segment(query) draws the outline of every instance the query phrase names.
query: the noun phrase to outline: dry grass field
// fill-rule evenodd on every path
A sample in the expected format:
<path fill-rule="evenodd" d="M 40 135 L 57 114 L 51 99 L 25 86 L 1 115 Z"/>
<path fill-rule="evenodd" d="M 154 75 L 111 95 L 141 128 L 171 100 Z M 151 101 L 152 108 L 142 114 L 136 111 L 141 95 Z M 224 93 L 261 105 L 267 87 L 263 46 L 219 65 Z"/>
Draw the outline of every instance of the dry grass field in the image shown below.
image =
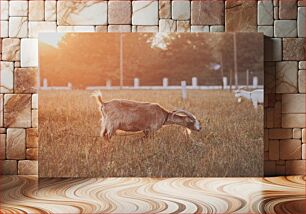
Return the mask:
<path fill-rule="evenodd" d="M 250 101 L 237 102 L 232 93 L 225 91 L 188 91 L 188 98 L 185 102 L 181 100 L 180 91 L 127 91 L 102 91 L 104 100 L 109 100 L 115 98 L 120 98 L 152 102 L 157 102 L 169 110 L 174 110 L 178 108 L 183 108 L 195 114 L 202 123 L 202 132 L 192 132 L 190 140 L 184 137 L 182 128 L 177 126 L 170 126 L 162 128 L 152 139 L 143 139 L 142 135 L 126 136 L 115 136 L 110 143 L 105 142 L 99 135 L 100 129 L 100 114 L 95 99 L 90 96 L 91 91 L 39 91 L 39 176 L 44 177 L 105 177 L 128 176 L 177 177 L 210 176 L 263 176 L 263 109 L 261 105 L 256 111 Z"/>

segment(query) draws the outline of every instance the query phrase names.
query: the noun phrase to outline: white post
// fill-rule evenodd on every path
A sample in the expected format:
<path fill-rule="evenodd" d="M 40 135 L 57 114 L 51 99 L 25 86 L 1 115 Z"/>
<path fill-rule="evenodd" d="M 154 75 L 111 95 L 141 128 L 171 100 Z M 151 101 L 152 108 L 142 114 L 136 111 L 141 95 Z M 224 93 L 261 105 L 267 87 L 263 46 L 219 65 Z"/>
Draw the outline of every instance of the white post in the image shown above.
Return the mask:
<path fill-rule="evenodd" d="M 47 79 L 45 77 L 43 80 L 43 88 L 46 89 L 47 89 L 48 85 Z"/>
<path fill-rule="evenodd" d="M 168 78 L 163 78 L 163 87 L 166 88 L 168 87 Z"/>
<path fill-rule="evenodd" d="M 72 83 L 68 82 L 68 86 L 67 84 L 68 88 L 69 89 L 71 90 L 72 88 Z"/>
<path fill-rule="evenodd" d="M 259 77 L 255 76 L 253 78 L 253 88 L 257 88 L 258 84 L 258 78 Z"/>
<path fill-rule="evenodd" d="M 187 86 L 186 81 L 181 81 L 182 93 L 182 98 L 183 100 L 187 99 Z"/>
<path fill-rule="evenodd" d="M 107 80 L 106 82 L 106 86 L 107 88 L 111 88 L 111 84 L 112 86 L 111 81 L 112 80 Z"/>
<path fill-rule="evenodd" d="M 138 88 L 139 86 L 139 78 L 134 78 L 134 88 Z"/>
<path fill-rule="evenodd" d="M 249 88 L 249 71 L 247 68 L 246 73 L 246 87 Z"/>
<path fill-rule="evenodd" d="M 195 88 L 198 86 L 197 77 L 192 77 L 192 87 Z"/>
<path fill-rule="evenodd" d="M 227 77 L 223 77 L 223 89 L 226 89 L 228 82 L 227 81 Z"/>

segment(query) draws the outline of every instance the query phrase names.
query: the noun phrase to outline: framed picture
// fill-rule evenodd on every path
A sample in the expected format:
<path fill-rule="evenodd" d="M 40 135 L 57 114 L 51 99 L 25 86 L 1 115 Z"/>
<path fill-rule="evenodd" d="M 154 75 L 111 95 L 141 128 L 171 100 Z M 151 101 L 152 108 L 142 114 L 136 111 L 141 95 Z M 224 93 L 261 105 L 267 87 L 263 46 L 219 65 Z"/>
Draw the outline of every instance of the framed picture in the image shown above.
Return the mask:
<path fill-rule="evenodd" d="M 264 129 L 263 116 L 263 35 L 258 33 L 41 33 L 39 40 L 39 177 L 46 177 L 183 177 L 210 176 L 216 177 L 235 176 L 263 176 L 263 143 Z"/>

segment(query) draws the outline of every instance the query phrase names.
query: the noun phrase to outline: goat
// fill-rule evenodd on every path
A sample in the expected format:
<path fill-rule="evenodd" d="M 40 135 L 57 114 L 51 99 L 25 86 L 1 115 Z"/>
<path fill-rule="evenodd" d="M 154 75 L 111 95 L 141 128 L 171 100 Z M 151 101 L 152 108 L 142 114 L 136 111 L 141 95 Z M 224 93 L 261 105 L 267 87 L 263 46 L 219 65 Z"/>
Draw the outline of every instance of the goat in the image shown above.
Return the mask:
<path fill-rule="evenodd" d="M 235 91 L 235 98 L 236 96 L 238 98 L 238 102 L 241 102 L 241 97 L 243 97 L 247 99 L 252 101 L 254 108 L 257 109 L 258 105 L 259 104 L 263 104 L 264 100 L 263 94 L 264 95 L 263 89 L 257 89 L 252 91 L 248 91 L 241 89 L 239 89 Z"/>
<path fill-rule="evenodd" d="M 201 131 L 201 124 L 199 120 L 191 113 L 187 111 L 183 110 L 178 110 L 170 112 L 156 103 L 140 102 L 128 100 L 120 99 L 116 99 L 106 102 L 103 101 L 101 92 L 96 92 L 94 96 L 95 96 L 102 116 L 101 123 L 101 131 L 100 136 L 104 138 L 107 141 L 111 141 L 110 140 L 116 133 L 116 131 L 135 132 L 143 132 L 147 138 L 150 134 L 155 132 L 161 128 L 165 125 L 170 125 L 174 124 L 179 125 L 185 127 L 189 130 Z"/>

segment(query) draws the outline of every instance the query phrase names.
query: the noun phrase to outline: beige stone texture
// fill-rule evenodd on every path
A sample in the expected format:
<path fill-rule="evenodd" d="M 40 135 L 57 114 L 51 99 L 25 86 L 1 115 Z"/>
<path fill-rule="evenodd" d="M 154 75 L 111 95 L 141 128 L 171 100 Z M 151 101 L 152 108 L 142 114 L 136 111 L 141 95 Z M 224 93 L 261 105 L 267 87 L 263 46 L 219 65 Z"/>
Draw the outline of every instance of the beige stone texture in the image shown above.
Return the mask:
<path fill-rule="evenodd" d="M 38 65 L 38 40 L 36 39 L 30 39 L 26 38 L 28 39 L 21 39 L 21 67 L 37 67 Z"/>
<path fill-rule="evenodd" d="M 274 7 L 273 13 L 274 11 L 273 18 L 276 20 L 280 19 L 279 18 L 279 7 Z"/>
<path fill-rule="evenodd" d="M 14 127 L 18 128 L 22 127 L 24 128 L 31 127 L 31 95 L 29 94 L 7 94 L 5 95 L 4 96 L 4 126 L 7 127 Z"/>
<path fill-rule="evenodd" d="M 286 175 L 305 175 L 305 165 L 306 161 L 304 160 L 294 160 L 292 161 L 286 161 Z"/>
<path fill-rule="evenodd" d="M 257 11 L 257 21 L 258 25 L 273 25 L 273 4 L 272 0 L 261 0 L 256 3 L 258 4 Z"/>
<path fill-rule="evenodd" d="M 26 149 L 26 159 L 29 160 L 38 160 L 38 148 L 30 148 Z"/>
<path fill-rule="evenodd" d="M 36 128 L 28 128 L 30 129 L 26 129 L 26 147 L 29 148 L 37 148 L 38 146 L 38 129 Z"/>
<path fill-rule="evenodd" d="M 305 43 L 304 38 L 284 38 L 283 41 L 283 60 L 293 60 L 300 61 L 305 59 L 305 55 L 304 51 L 305 47 Z"/>
<path fill-rule="evenodd" d="M 299 93 L 305 93 L 305 83 L 306 85 L 305 80 L 305 70 L 299 70 L 298 73 L 298 89 Z"/>
<path fill-rule="evenodd" d="M 283 160 L 297 160 L 301 159 L 301 144 L 302 146 L 301 140 L 292 139 L 290 140 L 280 140 L 280 159 Z"/>
<path fill-rule="evenodd" d="M 175 20 L 169 19 L 163 19 L 159 20 L 159 32 L 176 32 L 177 27 L 176 22 Z"/>
<path fill-rule="evenodd" d="M 297 21 L 295 20 L 275 20 L 274 23 L 274 36 L 277 37 L 297 37 Z"/>
<path fill-rule="evenodd" d="M 54 20 L 53 22 L 51 21 L 45 22 L 47 21 L 30 21 L 29 24 L 29 37 L 36 38 L 38 37 L 39 33 L 54 32 L 58 31 L 57 30 L 56 22 Z"/>
<path fill-rule="evenodd" d="M 1 0 L 0 3 L 0 19 L 3 20 L 8 20 L 9 16 L 9 1 L 3 0 Z"/>
<path fill-rule="evenodd" d="M 306 143 L 306 130 L 304 127 L 302 130 L 302 143 Z"/>
<path fill-rule="evenodd" d="M 279 18 L 282 19 L 296 19 L 297 17 L 297 0 L 279 0 Z"/>
<path fill-rule="evenodd" d="M 224 15 L 225 17 L 224 10 L 224 3 L 223 1 L 215 0 L 211 0 L 209 1 L 192 1 L 191 4 L 191 24 L 194 25 L 220 25 L 224 24 Z"/>
<path fill-rule="evenodd" d="M 306 114 L 283 114 L 282 119 L 282 127 L 285 128 L 305 128 L 305 120 Z"/>
<path fill-rule="evenodd" d="M 306 158 L 306 144 L 302 144 L 302 159 L 305 160 Z"/>
<path fill-rule="evenodd" d="M 32 97 L 32 109 L 38 109 L 38 94 L 33 94 Z"/>
<path fill-rule="evenodd" d="M 32 110 L 32 126 L 33 128 L 37 128 L 38 126 L 38 110 Z"/>
<path fill-rule="evenodd" d="M 14 89 L 15 93 L 36 93 L 37 91 L 37 84 L 38 86 L 37 78 L 38 72 L 37 68 L 16 68 L 15 71 L 15 85 L 14 83 L 15 88 Z"/>
<path fill-rule="evenodd" d="M 34 160 L 21 160 L 23 161 L 18 161 L 18 174 L 21 175 L 37 175 L 38 173 L 38 161 Z"/>
<path fill-rule="evenodd" d="M 169 0 L 160 0 L 159 3 L 159 18 L 162 19 L 166 19 L 171 18 L 171 1 Z"/>
<path fill-rule="evenodd" d="M 304 7 L 299 7 L 298 10 L 297 27 L 298 29 L 298 37 L 305 37 L 306 33 L 305 35 L 305 5 Z"/>
<path fill-rule="evenodd" d="M 6 21 L 0 21 L 0 36 L 1 38 L 5 38 L 9 36 L 9 33 L 8 28 L 9 30 L 8 23 L 10 22 Z"/>
<path fill-rule="evenodd" d="M 6 151 L 6 134 L 0 134 L 0 159 L 3 160 L 5 159 Z"/>
<path fill-rule="evenodd" d="M 274 111 L 274 128 L 278 128 L 282 127 L 282 121 L 281 106 L 281 101 L 277 101 L 275 104 Z"/>
<path fill-rule="evenodd" d="M 282 113 L 306 113 L 305 104 L 305 94 L 284 94 L 282 98 Z"/>
<path fill-rule="evenodd" d="M 269 160 L 279 160 L 279 140 L 270 140 L 269 143 Z"/>
<path fill-rule="evenodd" d="M 191 32 L 209 32 L 209 26 L 205 26 L 196 25 L 192 26 L 191 27 Z"/>
<path fill-rule="evenodd" d="M 45 20 L 48 21 L 55 21 L 56 19 L 56 6 L 57 2 L 54 0 L 48 0 L 46 1 L 45 2 Z"/>
<path fill-rule="evenodd" d="M 108 25 L 108 32 L 131 32 L 131 25 Z"/>
<path fill-rule="evenodd" d="M 269 129 L 269 139 L 291 139 L 292 137 L 292 129 L 287 129 L 277 128 L 275 129 Z"/>
<path fill-rule="evenodd" d="M 6 151 L 6 155 L 7 159 L 16 159 L 18 160 L 25 159 L 25 141 L 26 137 L 25 133 L 25 129 L 17 128 L 11 128 L 7 129 L 7 134 Z"/>
<path fill-rule="evenodd" d="M 0 126 L 0 134 L 6 134 L 6 128 L 1 128 Z"/>
<path fill-rule="evenodd" d="M 137 26 L 137 32 L 158 32 L 158 28 L 159 30 L 158 26 Z"/>
<path fill-rule="evenodd" d="M 273 35 L 274 31 L 274 27 L 272 26 L 258 26 L 258 32 L 260 32 L 264 34 L 265 36 L 269 37 L 273 37 L 274 33 Z"/>
<path fill-rule="evenodd" d="M 131 1 L 109 1 L 108 4 L 108 24 L 122 24 L 120 25 L 127 24 L 131 24 Z"/>
<path fill-rule="evenodd" d="M 0 175 L 17 175 L 17 161 L 15 160 L 0 160 L 0 166 L 1 170 L 0 171 Z"/>
<path fill-rule="evenodd" d="M 13 91 L 13 83 L 14 75 L 13 71 L 14 67 L 13 62 L 7 62 L 1 61 L 0 68 L 1 72 L 0 77 L 0 85 L 1 85 L 0 89 L 0 93 L 12 93 Z"/>
<path fill-rule="evenodd" d="M 44 12 L 45 10 L 45 2 L 43 1 L 37 0 L 31 1 L 29 1 L 29 20 L 32 21 L 40 21 L 44 20 L 45 16 Z"/>
<path fill-rule="evenodd" d="M 57 32 L 94 32 L 95 30 L 94 26 L 58 26 L 57 28 Z"/>
<path fill-rule="evenodd" d="M 287 61 L 289 62 L 277 62 L 276 65 L 276 93 L 296 93 L 297 91 L 297 72 L 298 74 L 297 67 L 297 62 L 291 61 Z"/>
<path fill-rule="evenodd" d="M 107 30 L 108 26 L 104 25 L 105 26 L 102 25 L 100 26 L 96 26 L 95 31 L 98 32 L 107 32 Z"/>
<path fill-rule="evenodd" d="M 158 7 L 158 1 L 145 1 L 141 0 L 143 1 L 133 1 L 132 4 L 132 10 L 133 8 L 132 17 L 132 24 L 135 25 L 158 25 L 158 12 L 159 14 Z"/>
<path fill-rule="evenodd" d="M 214 26 L 210 26 L 210 32 L 224 32 L 225 29 L 223 25 L 212 25 Z"/>
<path fill-rule="evenodd" d="M 172 19 L 177 20 L 183 21 L 185 20 L 189 20 L 190 18 L 190 1 L 173 0 L 172 3 Z"/>
<path fill-rule="evenodd" d="M 22 0 L 20 1 L 9 1 L 9 16 L 27 16 L 28 14 L 28 1 L 24 1 Z"/>
<path fill-rule="evenodd" d="M 190 32 L 190 22 L 188 21 L 177 21 L 177 32 Z"/>
<path fill-rule="evenodd" d="M 28 18 L 26 17 L 10 17 L 9 20 L 9 37 L 15 38 L 13 37 L 22 38 L 23 38 L 27 37 L 28 33 Z"/>
<path fill-rule="evenodd" d="M 302 137 L 302 129 L 300 128 L 294 128 L 293 131 L 293 138 L 296 139 L 301 139 Z"/>
<path fill-rule="evenodd" d="M 303 69 L 302 70 L 304 69 L 305 71 L 306 67 L 306 61 L 300 61 L 299 64 L 299 69 Z"/>
<path fill-rule="evenodd" d="M 3 94 L 0 94 L 0 127 L 3 127 L 3 123 L 4 113 L 4 106 L 3 102 L 4 102 L 3 98 Z"/>
<path fill-rule="evenodd" d="M 20 39 L 14 38 L 7 38 L 2 40 L 2 60 L 11 61 L 16 61 L 20 60 Z"/>

